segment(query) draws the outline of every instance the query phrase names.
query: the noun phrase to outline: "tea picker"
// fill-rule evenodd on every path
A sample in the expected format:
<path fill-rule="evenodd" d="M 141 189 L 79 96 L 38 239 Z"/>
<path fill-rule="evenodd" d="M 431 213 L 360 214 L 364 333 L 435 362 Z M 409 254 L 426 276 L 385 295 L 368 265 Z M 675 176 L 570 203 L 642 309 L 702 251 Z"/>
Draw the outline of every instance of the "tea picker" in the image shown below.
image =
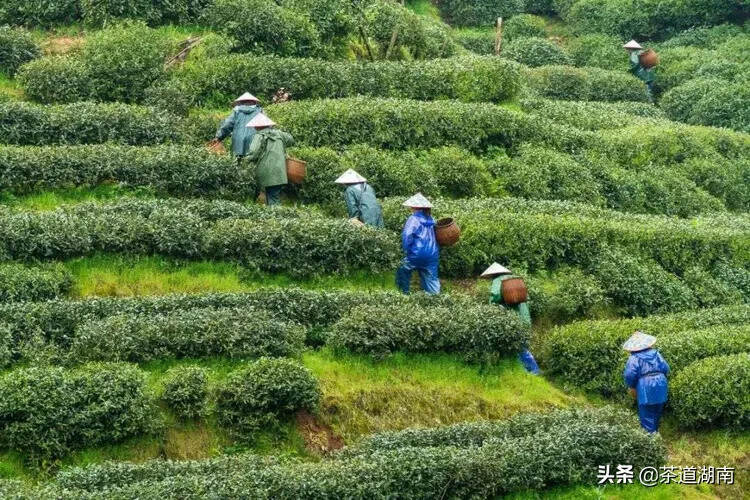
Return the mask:
<path fill-rule="evenodd" d="M 671 369 L 662 356 L 653 346 L 657 339 L 653 336 L 637 331 L 623 344 L 623 349 L 631 353 L 623 373 L 624 380 L 630 392 L 634 394 L 637 400 L 639 417 L 641 425 L 647 432 L 654 433 L 658 431 L 660 421 L 668 393 L 668 385 L 666 376 Z"/>
<path fill-rule="evenodd" d="M 396 273 L 396 284 L 403 293 L 409 294 L 411 274 L 416 270 L 419 275 L 422 289 L 429 294 L 440 294 L 440 282 L 438 277 L 439 249 L 435 233 L 435 222 L 431 215 L 432 204 L 421 193 L 417 193 L 402 204 L 410 208 L 412 213 L 406 221 L 402 233 L 402 245 L 405 255 Z"/>
<path fill-rule="evenodd" d="M 288 183 L 287 168 L 286 148 L 294 144 L 293 138 L 290 134 L 276 129 L 275 123 L 263 113 L 259 113 L 247 123 L 246 128 L 254 128 L 256 132 L 248 149 L 246 159 L 256 163 L 256 175 L 258 188 L 265 191 L 267 205 L 280 205 L 280 196 L 282 188 Z"/>
<path fill-rule="evenodd" d="M 347 207 L 348 215 L 351 220 L 378 228 L 382 228 L 384 225 L 380 203 L 377 201 L 374 189 L 367 183 L 365 178 L 352 169 L 349 169 L 336 179 L 334 183 L 345 185 L 346 189 L 344 195 Z"/>
<path fill-rule="evenodd" d="M 632 40 L 622 46 L 629 52 L 630 71 L 633 75 L 645 82 L 649 93 L 649 97 L 653 98 L 653 86 L 655 78 L 653 68 L 658 62 L 658 57 L 654 51 L 650 49 L 644 51 L 642 46 L 634 40 Z"/>
<path fill-rule="evenodd" d="M 493 280 L 490 288 L 490 304 L 497 304 L 515 311 L 522 321 L 530 327 L 532 322 L 530 312 L 527 303 L 527 293 L 525 285 L 522 279 L 512 275 L 511 271 L 503 266 L 495 262 L 484 271 L 481 276 L 485 278 L 490 278 Z M 524 349 L 518 356 L 519 360 L 527 371 L 535 375 L 539 374 L 539 367 L 532 354 L 528 349 Z"/>
<path fill-rule="evenodd" d="M 237 159 L 238 165 L 248 153 L 248 150 L 255 134 L 255 129 L 246 127 L 253 117 L 262 112 L 258 99 L 250 93 L 246 92 L 233 101 L 233 109 L 229 116 L 222 122 L 216 133 L 215 137 L 208 145 L 213 149 L 219 149 L 221 141 L 231 134 L 232 140 L 232 153 Z"/>

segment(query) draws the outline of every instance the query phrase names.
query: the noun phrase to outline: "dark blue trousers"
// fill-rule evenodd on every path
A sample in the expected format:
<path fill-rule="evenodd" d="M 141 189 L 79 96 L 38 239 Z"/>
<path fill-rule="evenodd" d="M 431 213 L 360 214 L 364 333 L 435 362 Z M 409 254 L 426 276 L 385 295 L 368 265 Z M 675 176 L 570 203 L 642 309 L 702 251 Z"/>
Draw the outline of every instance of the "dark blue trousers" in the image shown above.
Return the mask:
<path fill-rule="evenodd" d="M 639 417 L 641 425 L 647 432 L 652 433 L 658 432 L 660 421 L 663 411 L 664 403 L 658 404 L 647 404 L 643 405 L 639 404 L 638 409 Z"/>

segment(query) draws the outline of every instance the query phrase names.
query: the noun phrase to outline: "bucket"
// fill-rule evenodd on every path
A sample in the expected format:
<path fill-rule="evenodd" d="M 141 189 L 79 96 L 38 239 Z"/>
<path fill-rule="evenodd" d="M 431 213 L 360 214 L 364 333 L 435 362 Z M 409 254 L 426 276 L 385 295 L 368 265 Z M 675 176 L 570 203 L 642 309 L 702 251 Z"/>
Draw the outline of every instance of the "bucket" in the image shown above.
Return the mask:
<path fill-rule="evenodd" d="M 647 50 L 643 52 L 639 55 L 639 59 L 640 63 L 644 68 L 649 69 L 655 67 L 659 62 L 659 57 L 657 53 L 651 49 L 647 49 Z"/>
<path fill-rule="evenodd" d="M 510 278 L 502 281 L 502 295 L 504 303 L 510 305 L 515 305 L 527 301 L 527 289 L 524 281 L 520 278 Z"/>
<path fill-rule="evenodd" d="M 286 168 L 288 180 L 290 183 L 297 184 L 301 184 L 305 178 L 306 172 L 306 162 L 292 157 L 287 157 L 286 162 Z"/>
<path fill-rule="evenodd" d="M 460 234 L 460 228 L 455 222 L 453 218 L 442 218 L 437 221 L 436 230 L 435 228 L 436 240 L 441 247 L 449 247 L 455 244 L 459 240 Z"/>

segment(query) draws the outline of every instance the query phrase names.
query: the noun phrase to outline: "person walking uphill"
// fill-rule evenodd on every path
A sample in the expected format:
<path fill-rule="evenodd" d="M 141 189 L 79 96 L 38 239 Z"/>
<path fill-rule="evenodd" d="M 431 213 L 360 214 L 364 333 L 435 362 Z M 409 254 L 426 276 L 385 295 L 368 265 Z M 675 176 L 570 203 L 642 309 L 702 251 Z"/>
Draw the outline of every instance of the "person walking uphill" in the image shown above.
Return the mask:
<path fill-rule="evenodd" d="M 231 134 L 232 138 L 232 154 L 237 158 L 238 162 L 247 155 L 248 150 L 255 133 L 255 129 L 246 127 L 253 117 L 262 112 L 258 99 L 247 91 L 234 101 L 234 107 L 231 113 L 221 124 L 212 143 L 217 144 Z"/>
<path fill-rule="evenodd" d="M 263 113 L 258 113 L 246 126 L 253 127 L 257 132 L 253 138 L 247 153 L 247 161 L 256 162 L 256 175 L 258 188 L 265 191 L 267 205 L 280 205 L 280 196 L 282 188 L 288 182 L 286 170 L 286 148 L 294 144 L 294 139 L 290 134 L 277 130 L 274 122 Z"/>
<path fill-rule="evenodd" d="M 485 278 L 490 278 L 493 280 L 490 288 L 490 304 L 497 304 L 515 311 L 524 323 L 531 327 L 532 321 L 527 302 L 521 302 L 517 304 L 506 304 L 502 291 L 502 287 L 503 281 L 513 277 L 512 272 L 503 266 L 495 262 L 483 272 L 481 276 Z M 535 375 L 539 374 L 539 367 L 532 354 L 528 349 L 524 349 L 518 356 L 519 360 L 527 371 Z"/>
<path fill-rule="evenodd" d="M 370 185 L 366 183 L 366 179 L 352 169 L 350 169 L 335 180 L 335 183 L 346 185 L 345 196 L 349 218 L 357 220 L 365 224 L 381 229 L 384 225 L 382 214 L 382 209 L 376 198 L 375 191 Z"/>
<path fill-rule="evenodd" d="M 668 386 L 666 375 L 670 372 L 670 367 L 658 351 L 652 348 L 656 341 L 655 337 L 636 331 L 623 345 L 623 349 L 630 352 L 630 356 L 626 364 L 623 375 L 626 384 L 631 392 L 635 392 L 641 426 L 649 433 L 654 433 L 658 430 L 664 406 L 667 400 Z"/>
<path fill-rule="evenodd" d="M 653 68 L 647 68 L 642 65 L 639 57 L 643 51 L 642 50 L 642 46 L 634 40 L 632 40 L 622 46 L 629 52 L 630 71 L 633 75 L 645 82 L 649 93 L 649 97 L 653 98 L 653 86 L 655 79 Z"/>
<path fill-rule="evenodd" d="M 432 205 L 421 193 L 417 193 L 402 204 L 411 209 L 412 215 L 407 219 L 402 232 L 402 245 L 405 255 L 396 273 L 396 284 L 405 295 L 409 293 L 412 272 L 416 270 L 419 274 L 422 289 L 429 294 L 440 294 L 440 282 L 438 277 L 439 249 L 435 234 L 435 222 L 431 215 Z"/>

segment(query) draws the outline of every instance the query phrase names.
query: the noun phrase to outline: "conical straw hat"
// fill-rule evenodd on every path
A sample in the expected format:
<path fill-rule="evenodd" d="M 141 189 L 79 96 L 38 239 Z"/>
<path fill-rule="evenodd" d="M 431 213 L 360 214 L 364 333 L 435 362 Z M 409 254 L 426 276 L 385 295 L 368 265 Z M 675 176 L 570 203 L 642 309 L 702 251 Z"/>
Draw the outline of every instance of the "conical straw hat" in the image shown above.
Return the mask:
<path fill-rule="evenodd" d="M 640 331 L 636 331 L 622 346 L 625 351 L 635 352 L 647 349 L 653 346 L 657 340 L 656 337 L 646 334 Z"/>
<path fill-rule="evenodd" d="M 262 113 L 258 113 L 253 117 L 247 125 L 247 127 L 251 127 L 255 128 L 262 127 L 269 127 L 277 125 L 268 117 Z"/>
<path fill-rule="evenodd" d="M 623 45 L 623 48 L 630 49 L 642 49 L 642 47 L 639 43 L 634 40 L 630 40 L 630 41 Z"/>
<path fill-rule="evenodd" d="M 366 182 L 366 179 L 359 174 L 353 169 L 349 169 L 337 178 L 334 182 L 340 184 L 353 184 Z"/>
<path fill-rule="evenodd" d="M 234 101 L 234 103 L 243 102 L 248 102 L 253 101 L 251 102 L 259 103 L 259 100 L 253 95 L 248 92 L 245 92 Z"/>
<path fill-rule="evenodd" d="M 424 197 L 421 193 L 417 193 L 404 202 L 403 206 L 414 208 L 432 208 L 433 206 L 428 199 Z"/>
<path fill-rule="evenodd" d="M 495 262 L 487 268 L 481 275 L 481 277 L 491 277 L 503 274 L 513 274 L 510 270 L 503 266 Z"/>

